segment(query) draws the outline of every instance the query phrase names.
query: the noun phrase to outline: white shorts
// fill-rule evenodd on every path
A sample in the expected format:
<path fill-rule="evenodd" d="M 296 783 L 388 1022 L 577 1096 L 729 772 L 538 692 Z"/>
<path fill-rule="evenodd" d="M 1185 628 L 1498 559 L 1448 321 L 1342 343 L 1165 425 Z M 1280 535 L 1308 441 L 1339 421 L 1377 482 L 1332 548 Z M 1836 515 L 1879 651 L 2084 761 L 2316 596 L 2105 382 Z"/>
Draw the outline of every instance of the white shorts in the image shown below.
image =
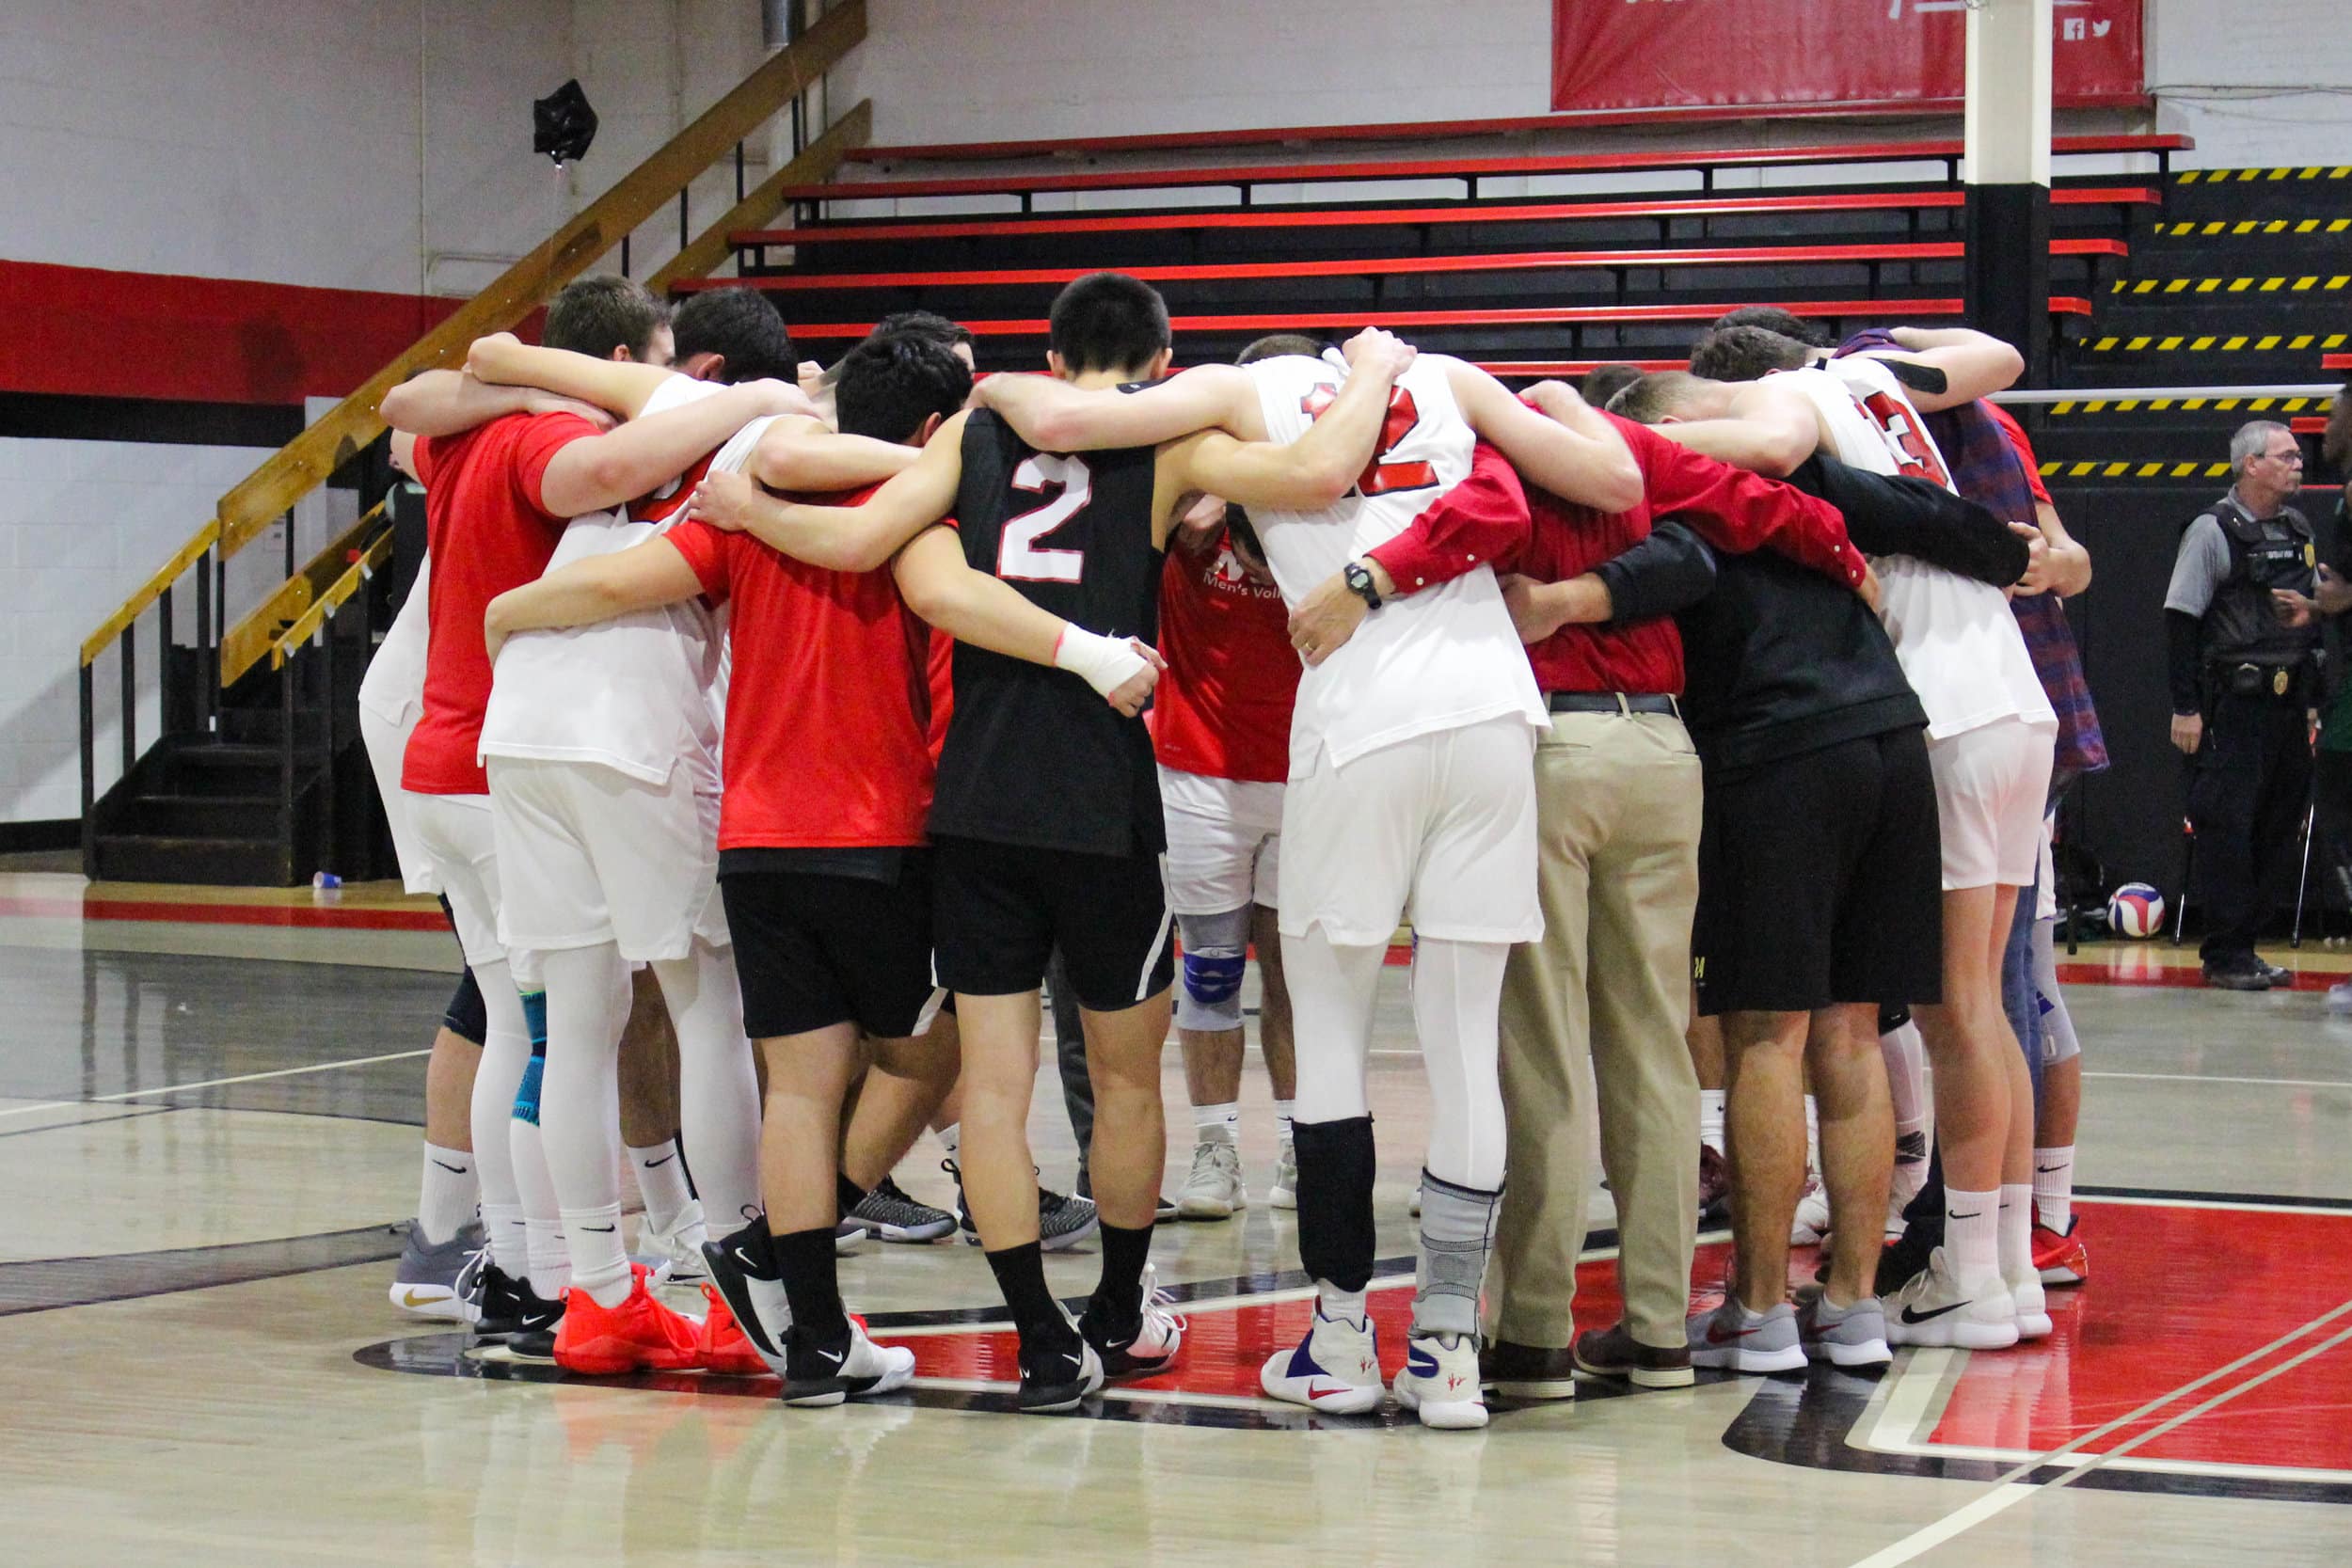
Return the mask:
<path fill-rule="evenodd" d="M 1283 805 L 1284 879 L 1279 926 L 1285 936 L 1302 936 L 1318 926 L 1335 945 L 1386 944 L 1406 916 L 1417 934 L 1441 940 L 1510 942 L 1537 940 L 1544 928 L 1536 894 L 1537 838 L 1533 761 L 1537 733 L 1517 713 L 1461 727 L 1411 736 L 1334 768 L 1328 747 L 1321 748 L 1311 773 L 1288 784 Z"/>
<path fill-rule="evenodd" d="M 2054 920 L 2058 912 L 2055 890 L 2054 851 L 2055 809 L 2044 813 L 2041 833 L 2036 879 L 2036 921 Z"/>
<path fill-rule="evenodd" d="M 488 795 L 428 795 L 403 791 L 408 819 L 451 907 L 457 935 L 468 965 L 475 968 L 506 961 L 506 953 L 499 939 L 500 879 L 490 800 Z"/>
<path fill-rule="evenodd" d="M 406 893 L 433 895 L 442 891 L 430 861 L 418 838 L 400 782 L 407 741 L 421 712 L 414 708 L 405 724 L 388 721 L 362 705 L 359 710 L 361 736 L 379 791 Z"/>
<path fill-rule="evenodd" d="M 729 942 L 716 880 L 719 796 L 696 789 L 694 772 L 675 767 L 667 785 L 654 785 L 601 765 L 493 756 L 485 759 L 502 884 L 498 933 L 509 950 L 536 953 L 612 942 L 625 958 L 640 962 L 684 958 L 698 936 L 721 947 Z"/>
<path fill-rule="evenodd" d="M 1168 847 L 1165 867 L 1168 908 L 1178 915 L 1221 914 L 1257 905 L 1278 909 L 1280 832 L 1285 785 L 1279 783 L 1232 781 L 1162 768 L 1158 769 Z"/>
<path fill-rule="evenodd" d="M 1935 786 L 1941 843 L 1943 889 L 1948 891 L 1995 885 L 2025 887 L 2033 881 L 2041 847 L 2056 732 L 2056 722 L 2006 718 L 1927 744 Z"/>

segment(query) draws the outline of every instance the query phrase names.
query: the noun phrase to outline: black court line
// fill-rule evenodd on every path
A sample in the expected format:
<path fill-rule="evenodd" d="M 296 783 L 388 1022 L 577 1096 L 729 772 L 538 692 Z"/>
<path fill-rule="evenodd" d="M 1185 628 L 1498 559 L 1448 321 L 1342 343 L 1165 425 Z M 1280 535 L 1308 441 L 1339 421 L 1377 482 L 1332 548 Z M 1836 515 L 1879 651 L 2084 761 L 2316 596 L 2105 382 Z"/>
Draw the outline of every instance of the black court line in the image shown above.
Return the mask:
<path fill-rule="evenodd" d="M 169 1114 L 183 1108 L 175 1106 L 133 1109 L 119 1115 L 90 1117 L 73 1121 L 59 1122 L 39 1127 L 18 1129 L 0 1132 L 0 1139 L 19 1137 L 47 1132 L 54 1132 L 105 1125 L 125 1120 Z M 69 1109 L 97 1101 L 59 1102 L 57 1109 Z"/>
<path fill-rule="evenodd" d="M 104 1256 L 0 1263 L 0 1317 L 119 1301 L 297 1275 L 398 1258 L 404 1245 L 405 1225 L 401 1224 L 224 1245 Z"/>

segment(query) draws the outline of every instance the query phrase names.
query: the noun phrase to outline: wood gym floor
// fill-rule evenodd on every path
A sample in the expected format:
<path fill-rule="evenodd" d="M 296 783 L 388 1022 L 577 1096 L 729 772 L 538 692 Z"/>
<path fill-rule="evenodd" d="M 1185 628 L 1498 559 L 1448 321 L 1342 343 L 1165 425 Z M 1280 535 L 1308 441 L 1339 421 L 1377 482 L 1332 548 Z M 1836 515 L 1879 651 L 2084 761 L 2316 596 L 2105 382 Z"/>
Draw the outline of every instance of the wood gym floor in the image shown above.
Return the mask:
<path fill-rule="evenodd" d="M 1687 1391 L 1617 1396 L 1589 1384 L 1574 1405 L 1501 1411 L 1484 1434 L 1435 1434 L 1390 1418 L 1324 1419 L 1258 1397 L 1255 1366 L 1304 1321 L 1292 1217 L 1257 1205 L 1236 1223 L 1164 1227 L 1154 1256 L 1192 1323 L 1183 1368 L 1067 1420 L 1009 1416 L 1009 1348 L 985 1267 L 964 1245 L 866 1246 L 842 1263 L 844 1289 L 878 1332 L 918 1350 L 915 1388 L 881 1403 L 787 1414 L 762 1380 L 649 1377 L 606 1386 L 463 1355 L 458 1338 L 395 1315 L 385 1291 L 415 1189 L 424 1050 L 455 959 L 437 913 L 371 888 L 340 897 L 85 886 L 77 876 L 0 874 L 0 1189 L 12 1196 L 0 1227 L 0 1503 L 8 1561 L 165 1564 L 1238 1563 L 1317 1557 L 1363 1563 L 2290 1565 L 2352 1560 L 2352 1022 L 2328 1016 L 2319 990 L 2352 964 L 2320 945 L 2269 955 L 2302 972 L 2297 990 L 2246 998 L 2193 989 L 2193 957 L 2155 944 L 2089 946 L 2067 974 L 2088 1067 L 2080 1159 L 2091 1284 L 2054 1295 L 2055 1338 L 2000 1355 L 1908 1352 L 1886 1378 L 1717 1379 Z M 1402 1355 L 1420 1121 L 1401 971 L 1381 1006 L 1382 1274 L 1374 1297 L 1390 1357 Z M 1033 1127 L 1048 1180 L 1067 1181 L 1074 1156 L 1048 1069 Z M 1243 1148 L 1261 1196 L 1273 1152 L 1265 1086 L 1252 1058 Z M 1172 1185 L 1189 1155 L 1180 1066 L 1168 1052 Z M 1605 1322 L 1614 1303 L 1598 1234 L 1579 1314 Z M 1057 1286 L 1083 1294 L 1096 1268 L 1091 1245 L 1049 1264 Z M 900 1176 L 917 1197 L 949 1196 L 931 1149 Z M 1702 1246 L 1697 1280 L 1721 1278 L 1721 1239 Z"/>

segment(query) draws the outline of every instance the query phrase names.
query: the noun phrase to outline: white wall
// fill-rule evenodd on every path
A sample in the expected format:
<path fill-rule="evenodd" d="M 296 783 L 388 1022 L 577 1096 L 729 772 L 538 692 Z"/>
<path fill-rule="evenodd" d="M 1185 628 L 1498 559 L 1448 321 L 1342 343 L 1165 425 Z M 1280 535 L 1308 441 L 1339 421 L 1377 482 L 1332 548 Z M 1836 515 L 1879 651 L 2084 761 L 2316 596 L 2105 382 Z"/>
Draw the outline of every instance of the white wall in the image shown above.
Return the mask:
<path fill-rule="evenodd" d="M 2149 0 L 2148 80 L 2159 99 L 2158 128 L 2191 133 L 2200 143 L 2194 165 L 2211 167 L 2352 163 L 2352 7 L 2344 0 L 2264 0 L 2251 4 L 2207 0 Z"/>

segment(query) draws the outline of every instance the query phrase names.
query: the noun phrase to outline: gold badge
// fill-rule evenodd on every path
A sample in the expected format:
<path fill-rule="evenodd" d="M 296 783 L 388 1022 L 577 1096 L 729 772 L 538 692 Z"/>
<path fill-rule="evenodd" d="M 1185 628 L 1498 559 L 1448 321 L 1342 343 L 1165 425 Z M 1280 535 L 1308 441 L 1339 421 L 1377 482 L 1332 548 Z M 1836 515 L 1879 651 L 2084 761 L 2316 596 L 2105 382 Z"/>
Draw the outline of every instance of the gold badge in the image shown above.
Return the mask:
<path fill-rule="evenodd" d="M 2275 695 L 2282 697 L 2286 695 L 2290 686 L 2290 673 L 2285 668 L 2280 668 L 2274 672 L 2272 686 Z"/>

